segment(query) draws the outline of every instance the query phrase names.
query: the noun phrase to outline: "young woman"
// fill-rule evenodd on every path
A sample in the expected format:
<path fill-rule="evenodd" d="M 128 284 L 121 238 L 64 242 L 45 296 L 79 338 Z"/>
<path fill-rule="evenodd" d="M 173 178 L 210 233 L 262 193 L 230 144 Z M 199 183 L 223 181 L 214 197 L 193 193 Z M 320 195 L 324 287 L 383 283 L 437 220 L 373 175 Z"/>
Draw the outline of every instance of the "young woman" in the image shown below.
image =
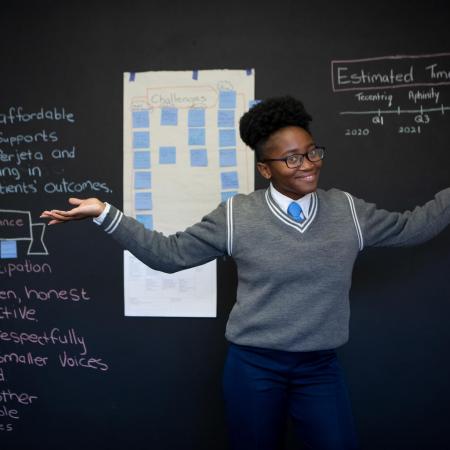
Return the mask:
<path fill-rule="evenodd" d="M 426 205 L 404 213 L 388 212 L 337 189 L 325 191 L 317 188 L 325 150 L 315 143 L 309 129 L 311 118 L 301 102 L 291 97 L 269 99 L 252 107 L 240 120 L 240 133 L 243 141 L 256 152 L 258 173 L 271 182 L 269 188 L 246 195 L 238 195 L 221 204 L 198 223 L 168 238 L 158 232 L 145 229 L 139 222 L 97 199 L 68 199 L 74 208 L 68 211 L 44 211 L 42 217 L 51 218 L 49 225 L 92 217 L 117 241 L 147 265 L 159 271 L 173 272 L 205 263 L 224 254 L 232 255 L 238 268 L 237 300 L 230 314 L 226 330 L 229 349 L 224 371 L 224 391 L 231 445 L 234 450 L 275 450 L 279 447 L 288 415 L 292 418 L 294 429 L 307 448 L 319 450 L 350 450 L 358 447 L 347 390 L 335 349 L 348 341 L 349 295 L 353 265 L 360 251 L 367 246 L 402 246 L 418 244 L 431 238 L 450 223 L 450 188 L 441 191 Z"/>

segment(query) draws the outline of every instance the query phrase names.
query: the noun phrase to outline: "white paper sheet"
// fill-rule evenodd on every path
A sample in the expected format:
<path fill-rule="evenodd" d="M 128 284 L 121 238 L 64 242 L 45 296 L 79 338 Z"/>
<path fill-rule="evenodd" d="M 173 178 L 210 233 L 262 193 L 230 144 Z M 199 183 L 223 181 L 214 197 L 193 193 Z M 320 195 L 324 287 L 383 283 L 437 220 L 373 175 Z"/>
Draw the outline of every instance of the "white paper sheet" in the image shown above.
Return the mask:
<path fill-rule="evenodd" d="M 144 223 L 146 227 L 168 234 L 180 231 L 197 222 L 221 202 L 236 193 L 250 193 L 254 187 L 254 153 L 240 141 L 238 127 L 239 118 L 251 106 L 254 96 L 254 70 L 201 70 L 192 71 L 124 73 L 124 212 Z M 207 317 L 216 316 L 216 262 L 174 274 L 163 274 L 146 267 L 129 253 L 124 252 L 125 314 L 132 316 L 186 316 Z"/>

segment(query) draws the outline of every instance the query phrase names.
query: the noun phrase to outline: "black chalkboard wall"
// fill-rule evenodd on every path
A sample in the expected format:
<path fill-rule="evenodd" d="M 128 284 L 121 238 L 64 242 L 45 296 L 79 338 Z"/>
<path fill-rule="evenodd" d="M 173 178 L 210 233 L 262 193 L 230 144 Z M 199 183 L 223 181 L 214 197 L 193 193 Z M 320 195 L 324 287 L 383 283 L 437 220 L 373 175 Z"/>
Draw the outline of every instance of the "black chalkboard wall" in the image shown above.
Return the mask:
<path fill-rule="evenodd" d="M 79 190 L 78 196 L 97 196 L 120 207 L 122 203 L 122 76 L 125 71 L 255 68 L 256 98 L 290 93 L 302 99 L 314 118 L 312 129 L 317 141 L 329 149 L 320 187 L 339 187 L 390 210 L 404 210 L 423 203 L 449 184 L 450 87 L 450 58 L 449 9 L 445 1 L 309 2 L 281 0 L 275 2 L 149 1 L 143 2 L 9 2 L 1 7 L 0 193 L 2 256 L 0 263 L 0 441 L 1 449 L 226 449 L 226 441 L 221 392 L 221 374 L 226 348 L 223 330 L 234 299 L 236 281 L 233 261 L 221 260 L 218 265 L 218 318 L 210 319 L 124 317 L 122 250 L 90 222 L 43 228 L 38 214 L 45 208 L 65 208 L 70 189 Z M 450 391 L 450 365 L 448 356 L 450 304 L 450 228 L 430 242 L 412 249 L 374 249 L 364 251 L 355 267 L 352 293 L 351 341 L 338 351 L 346 372 L 363 450 L 449 449 Z M 8 113 L 39 113 L 42 109 L 48 118 L 9 122 Z M 390 80 L 362 80 L 362 74 L 387 74 Z M 418 58 L 374 59 L 397 55 L 422 55 Z M 418 86 L 400 87 L 409 83 L 411 66 Z M 285 448 L 296 448 L 289 431 Z M 265 187 L 263 179 L 257 178 L 256 188 Z"/>

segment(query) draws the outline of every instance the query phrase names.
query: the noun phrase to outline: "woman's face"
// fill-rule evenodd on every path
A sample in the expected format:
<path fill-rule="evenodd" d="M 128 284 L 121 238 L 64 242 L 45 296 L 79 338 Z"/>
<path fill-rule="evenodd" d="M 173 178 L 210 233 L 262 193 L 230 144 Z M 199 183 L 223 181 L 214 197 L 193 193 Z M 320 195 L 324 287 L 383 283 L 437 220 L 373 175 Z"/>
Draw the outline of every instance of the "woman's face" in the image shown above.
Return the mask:
<path fill-rule="evenodd" d="M 271 181 L 275 188 L 281 193 L 295 200 L 303 196 L 316 190 L 318 182 L 320 170 L 323 164 L 322 160 L 315 162 L 311 162 L 305 157 L 301 166 L 297 168 L 288 168 L 284 161 L 276 161 L 258 162 L 257 167 L 260 174 L 265 178 Z M 312 136 L 305 129 L 295 126 L 290 126 L 281 129 L 272 134 L 267 141 L 264 148 L 262 159 L 273 159 L 284 158 L 292 154 L 305 154 L 315 146 Z"/>

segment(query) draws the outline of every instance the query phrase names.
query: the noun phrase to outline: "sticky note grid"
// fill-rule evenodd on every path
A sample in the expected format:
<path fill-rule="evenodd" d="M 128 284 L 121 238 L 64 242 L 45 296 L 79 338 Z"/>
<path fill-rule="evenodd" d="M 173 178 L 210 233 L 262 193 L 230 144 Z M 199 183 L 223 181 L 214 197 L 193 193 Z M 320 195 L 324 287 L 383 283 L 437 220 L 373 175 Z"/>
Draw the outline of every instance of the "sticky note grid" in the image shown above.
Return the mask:
<path fill-rule="evenodd" d="M 132 145 L 134 150 L 133 155 L 133 171 L 134 205 L 135 211 L 152 210 L 153 206 L 152 199 L 152 194 L 150 191 L 152 187 L 152 174 L 149 169 L 151 168 L 150 137 L 149 127 L 150 127 L 150 110 L 132 110 L 131 115 L 133 132 L 132 133 Z M 149 215 L 143 215 L 141 221 L 146 228 L 152 228 L 152 222 Z"/>
<path fill-rule="evenodd" d="M 237 143 L 236 132 L 236 104 L 237 98 L 236 91 L 232 90 L 224 90 L 219 92 L 217 118 L 219 149 L 219 166 L 225 170 L 220 172 L 221 199 L 224 201 L 238 192 L 239 184 L 239 178 L 237 170 L 231 170 L 227 168 L 237 168 L 237 158 L 236 147 Z"/>

